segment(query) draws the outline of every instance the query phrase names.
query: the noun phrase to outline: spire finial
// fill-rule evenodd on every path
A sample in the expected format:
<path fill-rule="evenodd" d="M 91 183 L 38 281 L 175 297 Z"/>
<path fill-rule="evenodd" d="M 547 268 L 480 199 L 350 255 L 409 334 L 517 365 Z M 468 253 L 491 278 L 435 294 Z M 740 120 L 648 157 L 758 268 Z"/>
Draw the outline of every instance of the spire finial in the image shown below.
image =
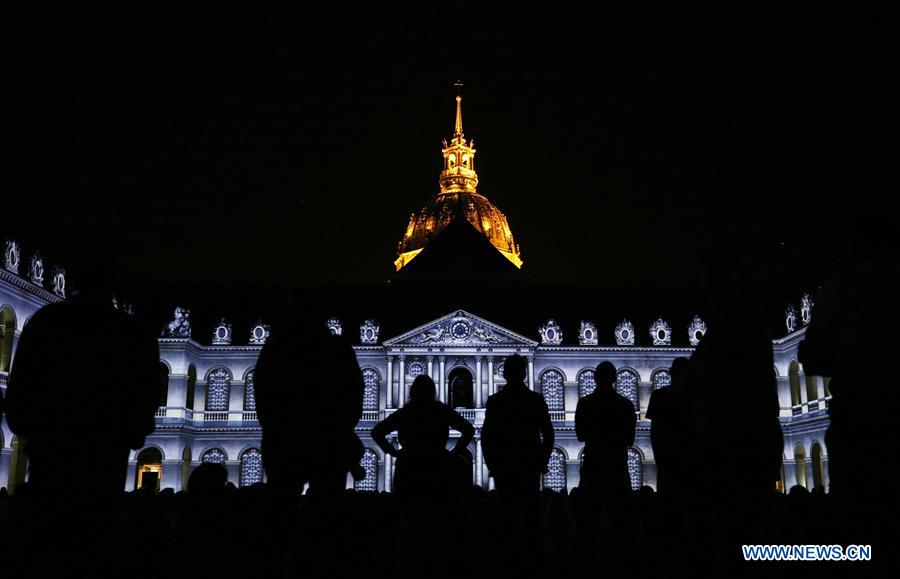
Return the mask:
<path fill-rule="evenodd" d="M 455 124 L 454 137 L 462 137 L 463 135 L 461 104 L 461 91 L 463 84 L 458 80 L 452 85 L 457 88 L 456 105 L 456 115 Z"/>

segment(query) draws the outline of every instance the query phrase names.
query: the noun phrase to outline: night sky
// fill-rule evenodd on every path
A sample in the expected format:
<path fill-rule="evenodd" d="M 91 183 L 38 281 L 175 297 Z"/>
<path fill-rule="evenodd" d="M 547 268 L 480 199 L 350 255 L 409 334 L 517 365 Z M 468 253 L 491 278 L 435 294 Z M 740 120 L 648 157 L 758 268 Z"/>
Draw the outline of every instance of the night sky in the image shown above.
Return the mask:
<path fill-rule="evenodd" d="M 441 139 L 452 134 L 454 81 L 462 79 L 465 133 L 476 141 L 480 190 L 507 215 L 531 278 L 547 283 L 687 285 L 695 283 L 697 257 L 708 247 L 732 242 L 757 275 L 799 286 L 814 285 L 842 259 L 843 218 L 880 212 L 898 192 L 897 59 L 892 14 L 831 12 L 823 5 L 790 15 L 782 11 L 714 13 L 711 9 L 631 3 L 629 10 L 555 2 L 539 10 L 520 5 L 490 14 L 474 4 L 359 6 L 329 1 L 327 9 L 284 8 L 258 3 L 241 10 L 218 5 L 120 8 L 120 12 L 88 13 L 82 3 L 65 13 L 30 6 L 6 21 L 1 234 L 41 248 L 50 264 L 61 260 L 71 268 L 109 267 L 154 286 L 252 287 L 337 282 L 369 283 L 386 279 L 408 217 L 437 192 Z"/>

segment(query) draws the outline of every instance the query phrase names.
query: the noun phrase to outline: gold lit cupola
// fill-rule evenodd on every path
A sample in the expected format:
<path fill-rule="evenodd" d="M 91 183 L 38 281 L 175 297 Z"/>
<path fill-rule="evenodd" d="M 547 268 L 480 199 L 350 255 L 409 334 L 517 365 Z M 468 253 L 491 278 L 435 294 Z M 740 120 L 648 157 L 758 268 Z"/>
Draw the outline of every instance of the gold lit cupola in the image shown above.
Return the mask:
<path fill-rule="evenodd" d="M 456 97 L 456 113 L 454 133 L 449 145 L 444 139 L 442 151 L 443 165 L 439 180 L 440 189 L 437 195 L 417 213 L 411 215 L 404 236 L 398 245 L 398 256 L 394 262 L 397 272 L 412 261 L 428 244 L 438 234 L 442 231 L 456 218 L 463 218 L 489 241 L 496 250 L 518 268 L 522 266 L 519 247 L 515 242 L 505 215 L 486 198 L 477 192 L 478 178 L 474 164 L 475 149 L 473 140 L 466 142 L 463 131 L 461 104 L 462 96 L 458 93 Z M 459 89 L 462 85 L 458 82 L 454 85 Z"/>

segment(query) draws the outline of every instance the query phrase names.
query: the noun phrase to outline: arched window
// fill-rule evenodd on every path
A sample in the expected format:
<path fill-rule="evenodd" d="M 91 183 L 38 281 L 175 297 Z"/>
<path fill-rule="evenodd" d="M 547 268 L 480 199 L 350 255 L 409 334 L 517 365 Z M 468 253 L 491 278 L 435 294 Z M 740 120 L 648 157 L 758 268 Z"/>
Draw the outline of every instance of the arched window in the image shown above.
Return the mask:
<path fill-rule="evenodd" d="M 221 412 L 228 411 L 229 403 L 231 376 L 230 372 L 224 368 L 216 368 L 209 373 L 207 380 L 207 389 L 206 410 L 213 412 Z"/>
<path fill-rule="evenodd" d="M 814 442 L 811 448 L 811 452 L 810 452 L 812 464 L 813 488 L 824 486 L 822 449 L 821 446 L 818 442 Z"/>
<path fill-rule="evenodd" d="M 788 373 L 790 389 L 791 401 L 792 406 L 796 406 L 801 404 L 801 396 L 799 372 L 799 365 L 796 360 L 790 362 Z"/>
<path fill-rule="evenodd" d="M 652 384 L 654 390 L 661 388 L 670 386 L 672 382 L 671 372 L 667 369 L 660 369 L 653 373 L 652 378 Z"/>
<path fill-rule="evenodd" d="M 365 476 L 362 480 L 354 481 L 354 489 L 358 491 L 364 491 L 373 492 L 377 491 L 377 480 L 378 458 L 377 454 L 371 448 L 366 448 L 360 463 L 365 471 Z"/>
<path fill-rule="evenodd" d="M 811 402 L 813 401 L 817 401 L 819 397 L 818 392 L 816 377 L 808 374 L 805 374 L 805 382 L 807 398 L 807 401 Z"/>
<path fill-rule="evenodd" d="M 377 411 L 379 402 L 380 377 L 377 371 L 371 368 L 366 368 L 362 370 L 362 375 L 364 384 L 363 401 L 363 411 Z"/>
<path fill-rule="evenodd" d="M 559 448 L 554 448 L 551 453 L 548 463 L 548 472 L 543 475 L 543 487 L 556 492 L 565 492 L 567 485 L 566 460 L 563 452 Z"/>
<path fill-rule="evenodd" d="M 192 363 L 188 368 L 187 388 L 186 399 L 186 407 L 189 411 L 194 409 L 194 400 L 196 388 L 197 374 L 195 366 Z"/>
<path fill-rule="evenodd" d="M 9 372 L 12 358 L 13 344 L 16 328 L 16 318 L 13 310 L 7 306 L 3 306 L 0 310 L 0 372 Z"/>
<path fill-rule="evenodd" d="M 577 374 L 577 381 L 579 397 L 583 397 L 593 393 L 596 387 L 594 372 L 594 370 L 586 369 Z"/>
<path fill-rule="evenodd" d="M 138 454 L 136 460 L 137 464 L 136 489 L 147 488 L 159 491 L 162 468 L 163 457 L 161 451 L 154 447 L 149 447 L 144 449 Z"/>
<path fill-rule="evenodd" d="M 227 457 L 225 453 L 222 449 L 213 447 L 205 451 L 201 457 L 201 463 L 221 464 L 225 464 Z"/>
<path fill-rule="evenodd" d="M 240 464 L 239 485 L 243 487 L 262 482 L 263 478 L 263 468 L 262 455 L 260 450 L 255 448 L 251 448 L 244 451 L 240 457 Z"/>
<path fill-rule="evenodd" d="M 254 386 L 255 370 L 250 370 L 246 375 L 245 379 L 244 400 L 244 410 L 249 412 L 256 411 L 255 391 Z"/>
<path fill-rule="evenodd" d="M 801 443 L 795 447 L 794 455 L 797 484 L 808 488 L 806 465 L 806 458 L 805 451 Z"/>
<path fill-rule="evenodd" d="M 642 485 L 642 461 L 640 453 L 636 448 L 629 448 L 627 451 L 627 466 L 632 490 L 639 490 Z"/>
<path fill-rule="evenodd" d="M 417 361 L 414 361 L 407 366 L 407 373 L 409 377 L 414 378 L 425 373 L 424 367 L 422 363 Z"/>
<path fill-rule="evenodd" d="M 635 371 L 628 369 L 623 369 L 618 372 L 617 376 L 616 389 L 619 394 L 629 399 L 632 403 L 636 411 L 638 410 L 638 393 L 639 377 Z"/>
<path fill-rule="evenodd" d="M 556 370 L 550 369 L 542 373 L 540 381 L 543 394 L 546 403 L 550 411 L 564 411 L 564 379 L 562 374 Z"/>
<path fill-rule="evenodd" d="M 167 400 L 169 381 L 169 371 L 168 367 L 165 363 L 161 362 L 159 364 L 159 401 L 158 406 L 163 407 L 167 406 Z"/>

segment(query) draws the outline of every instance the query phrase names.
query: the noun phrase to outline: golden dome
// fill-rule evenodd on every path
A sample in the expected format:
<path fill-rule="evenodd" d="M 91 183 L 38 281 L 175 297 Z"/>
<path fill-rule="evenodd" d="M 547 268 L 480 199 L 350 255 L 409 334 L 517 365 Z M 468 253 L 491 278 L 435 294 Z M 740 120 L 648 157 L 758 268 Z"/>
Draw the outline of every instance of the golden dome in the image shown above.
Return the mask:
<path fill-rule="evenodd" d="M 480 233 L 485 236 L 498 251 L 519 269 L 522 264 L 519 247 L 515 242 L 505 215 L 485 197 L 477 192 L 478 178 L 474 168 L 474 141 L 466 142 L 462 129 L 461 96 L 457 95 L 456 119 L 454 135 L 449 145 L 445 141 L 442 151 L 444 162 L 439 180 L 440 190 L 436 196 L 417 213 L 411 215 L 404 236 L 398 245 L 398 256 L 394 263 L 397 272 L 418 255 L 432 239 L 456 218 L 464 218 Z"/>

